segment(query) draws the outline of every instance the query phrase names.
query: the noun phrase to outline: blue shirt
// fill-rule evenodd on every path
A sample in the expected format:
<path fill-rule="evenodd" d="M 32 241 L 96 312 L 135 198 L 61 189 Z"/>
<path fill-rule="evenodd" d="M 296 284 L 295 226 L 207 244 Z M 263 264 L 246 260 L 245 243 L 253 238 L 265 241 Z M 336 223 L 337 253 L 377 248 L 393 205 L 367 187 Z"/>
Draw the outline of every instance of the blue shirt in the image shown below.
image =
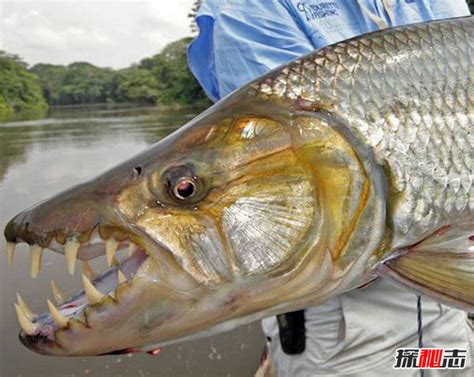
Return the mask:
<path fill-rule="evenodd" d="M 365 33 L 383 28 L 437 19 L 465 16 L 470 14 L 467 3 L 463 0 L 264 0 L 207 0 L 201 5 L 197 18 L 200 33 L 190 46 L 188 52 L 188 59 L 191 70 L 210 98 L 216 101 L 246 83 L 280 65 L 324 46 Z"/>

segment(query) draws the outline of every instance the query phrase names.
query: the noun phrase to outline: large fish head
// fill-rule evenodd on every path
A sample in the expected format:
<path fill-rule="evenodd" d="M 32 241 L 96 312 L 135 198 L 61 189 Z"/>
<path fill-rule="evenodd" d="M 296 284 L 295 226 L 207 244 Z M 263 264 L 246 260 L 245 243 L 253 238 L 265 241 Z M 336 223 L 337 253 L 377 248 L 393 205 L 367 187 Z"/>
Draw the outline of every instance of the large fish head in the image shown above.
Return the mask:
<path fill-rule="evenodd" d="M 271 117 L 259 112 L 237 112 L 219 108 L 206 113 L 144 152 L 93 180 L 68 190 L 20 214 L 9 223 L 5 231 L 10 251 L 15 243 L 23 241 L 32 245 L 32 269 L 37 272 L 37 256 L 45 247 L 66 254 L 68 269 L 73 272 L 75 259 L 88 260 L 105 254 L 112 267 L 99 277 L 91 280 L 83 275 L 84 290 L 39 316 L 30 316 L 23 303 L 16 306 L 22 330 L 20 337 L 23 343 L 38 353 L 60 355 L 94 355 L 152 349 L 174 341 L 225 330 L 261 317 L 301 307 L 333 291 L 355 259 L 344 251 L 369 202 L 371 185 L 365 170 L 352 146 L 324 121 L 280 115 Z M 122 260 L 114 252 L 129 247 L 132 255 Z M 353 242 L 364 244 L 359 238 Z"/>

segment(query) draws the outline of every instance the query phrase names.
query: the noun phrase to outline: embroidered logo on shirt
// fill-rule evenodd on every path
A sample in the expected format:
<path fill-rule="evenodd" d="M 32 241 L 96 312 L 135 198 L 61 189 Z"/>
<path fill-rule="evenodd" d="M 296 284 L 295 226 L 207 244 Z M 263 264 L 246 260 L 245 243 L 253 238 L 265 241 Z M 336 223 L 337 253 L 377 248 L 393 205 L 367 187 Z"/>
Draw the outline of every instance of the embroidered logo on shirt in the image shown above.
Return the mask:
<path fill-rule="evenodd" d="M 301 2 L 297 4 L 297 8 L 300 12 L 304 13 L 307 21 L 329 17 L 338 15 L 339 5 L 335 2 L 324 2 L 317 4 L 308 4 L 305 2 Z"/>

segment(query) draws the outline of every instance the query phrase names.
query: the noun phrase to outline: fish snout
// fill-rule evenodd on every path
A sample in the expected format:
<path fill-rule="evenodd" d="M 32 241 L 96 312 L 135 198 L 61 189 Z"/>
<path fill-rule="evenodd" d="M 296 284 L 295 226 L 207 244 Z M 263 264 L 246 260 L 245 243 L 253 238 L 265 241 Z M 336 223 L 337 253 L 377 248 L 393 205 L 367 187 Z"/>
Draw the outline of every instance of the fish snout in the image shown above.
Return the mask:
<path fill-rule="evenodd" d="M 141 291 L 135 288 L 140 285 L 140 277 L 134 279 L 140 268 L 149 258 L 145 249 L 134 242 L 139 242 L 140 238 L 117 213 L 114 203 L 118 189 L 112 187 L 108 190 L 96 180 L 88 186 L 82 185 L 59 194 L 16 215 L 6 226 L 4 233 L 7 243 L 7 264 L 12 265 L 17 244 L 25 242 L 29 245 L 30 274 L 32 278 L 38 278 L 40 272 L 43 253 L 48 249 L 64 256 L 65 266 L 70 275 L 75 275 L 78 259 L 82 268 L 82 290 L 68 298 L 52 280 L 51 287 L 55 303 L 47 299 L 48 311 L 40 314 L 33 313 L 18 293 L 15 309 L 21 329 L 20 340 L 27 347 L 42 354 L 55 355 L 80 354 L 82 349 L 75 349 L 75 337 L 79 337 L 88 343 L 87 353 L 96 354 L 95 344 L 99 343 L 96 337 L 88 337 L 91 326 L 95 326 L 99 335 L 102 324 L 119 315 L 127 305 L 121 305 L 121 301 L 134 301 Z M 95 266 L 88 263 L 101 256 L 105 256 L 108 267 L 103 273 L 95 271 Z M 112 350 L 113 346 L 107 345 L 106 351 Z"/>
<path fill-rule="evenodd" d="M 93 191 L 87 186 L 77 186 L 57 195 L 49 200 L 40 203 L 18 214 L 7 224 L 4 233 L 7 243 L 7 254 L 8 264 L 12 264 L 14 252 L 17 244 L 24 242 L 30 246 L 31 273 L 32 277 L 36 277 L 40 269 L 41 257 L 44 249 L 49 249 L 64 255 L 66 259 L 69 273 L 73 275 L 76 259 L 88 260 L 104 254 L 108 251 L 108 259 L 109 265 L 113 260 L 113 254 L 117 248 L 127 246 L 130 242 L 131 234 L 115 212 L 113 202 L 116 195 L 109 191 L 97 190 L 96 184 Z"/>
<path fill-rule="evenodd" d="M 115 200 L 123 188 L 129 183 L 131 176 L 128 168 L 117 167 L 92 180 L 70 188 L 45 201 L 39 203 L 15 216 L 7 225 L 4 233 L 7 241 L 11 243 L 25 242 L 31 245 L 46 247 L 54 240 L 63 245 L 70 239 L 83 243 L 89 240 L 94 229 L 100 226 L 105 229 L 106 226 L 116 227 L 120 222 L 114 208 Z"/>
<path fill-rule="evenodd" d="M 15 216 L 7 225 L 4 233 L 5 237 L 8 242 L 17 243 L 22 241 L 32 245 L 39 245 L 46 248 L 54 238 L 63 245 L 69 237 L 73 236 L 79 240 L 89 237 L 91 232 L 99 223 L 103 222 L 104 218 L 97 203 L 91 199 L 83 201 L 76 200 L 59 201 L 55 200 L 42 203 L 34 207 L 24 211 Z"/>

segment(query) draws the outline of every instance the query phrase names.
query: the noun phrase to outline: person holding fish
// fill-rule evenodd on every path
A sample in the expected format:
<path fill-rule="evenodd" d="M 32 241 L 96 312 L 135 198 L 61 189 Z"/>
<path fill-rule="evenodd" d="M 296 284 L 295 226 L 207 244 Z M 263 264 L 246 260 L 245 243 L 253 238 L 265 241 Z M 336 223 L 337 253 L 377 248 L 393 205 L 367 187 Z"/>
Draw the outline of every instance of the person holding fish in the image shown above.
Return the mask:
<path fill-rule="evenodd" d="M 322 47 L 381 29 L 432 20 L 468 16 L 470 12 L 464 0 L 331 0 L 278 0 L 273 1 L 227 0 L 207 0 L 201 5 L 196 18 L 200 33 L 189 47 L 189 66 L 211 100 L 217 101 L 236 89 L 276 67 Z M 397 348 L 418 348 L 421 344 L 426 348 L 447 348 L 470 349 L 471 330 L 468 324 L 466 312 L 448 307 L 426 298 L 421 301 L 416 295 L 384 280 L 377 280 L 370 284 L 329 300 L 322 304 L 305 310 L 263 320 L 263 328 L 267 337 L 271 364 L 267 359 L 265 371 L 260 370 L 261 376 L 274 373 L 278 376 L 381 376 L 420 376 L 419 370 L 396 371 L 393 367 Z M 426 372 L 427 376 L 468 376 L 469 369 L 447 371 L 434 369 Z"/>

